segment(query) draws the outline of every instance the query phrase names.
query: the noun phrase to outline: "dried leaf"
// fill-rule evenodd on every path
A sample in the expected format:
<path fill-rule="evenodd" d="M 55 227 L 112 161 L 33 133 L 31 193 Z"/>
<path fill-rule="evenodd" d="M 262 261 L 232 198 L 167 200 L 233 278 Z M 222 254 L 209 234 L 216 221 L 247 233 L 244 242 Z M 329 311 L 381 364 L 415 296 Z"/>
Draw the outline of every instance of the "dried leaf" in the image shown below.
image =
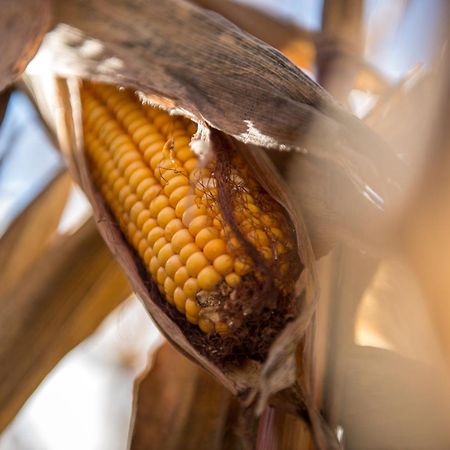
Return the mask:
<path fill-rule="evenodd" d="M 0 18 L 0 53 L 2 56 L 2 63 L 0 67 L 0 92 L 6 87 L 17 79 L 24 70 L 26 66 L 36 52 L 45 33 L 50 26 L 51 12 L 51 0 L 24 0 L 20 2 L 13 2 L 6 0 L 0 2 L 1 13 Z"/>
<path fill-rule="evenodd" d="M 17 218 L 0 238 L 0 265 L 3 269 L 0 276 L 0 296 L 3 294 L 22 278 L 25 272 L 33 265 L 35 260 L 44 250 L 50 239 L 54 236 L 72 184 L 69 174 L 65 172 L 55 177 L 37 197 Z"/>
<path fill-rule="evenodd" d="M 237 423 L 238 410 L 236 402 L 227 390 L 215 381 L 210 375 L 166 344 L 157 353 L 148 372 L 136 381 L 133 420 L 130 450 L 158 450 L 162 448 L 166 450 L 225 450 L 231 448 L 236 449 L 240 448 L 237 429 L 229 429 Z M 228 448 L 224 446 L 227 434 L 234 435 L 234 439 L 227 441 Z"/>
<path fill-rule="evenodd" d="M 303 208 L 303 189 L 298 193 L 297 200 L 311 229 L 322 229 L 323 241 L 312 241 L 316 255 L 322 255 L 336 239 L 346 239 L 357 231 L 354 239 L 369 249 L 379 249 L 400 191 L 405 170 L 402 163 L 384 143 L 358 120 L 340 108 L 327 93 L 277 51 L 253 37 L 243 32 L 221 17 L 180 0 L 154 1 L 149 2 L 116 0 L 112 2 L 78 0 L 58 3 L 56 10 L 57 21 L 63 23 L 47 36 L 41 53 L 35 62 L 35 68 L 51 66 L 58 74 L 101 80 L 143 91 L 147 98 L 167 107 L 177 109 L 200 123 L 207 124 L 245 142 L 269 148 L 297 150 L 292 167 L 300 171 L 306 153 L 309 160 L 325 163 L 313 185 L 306 186 L 311 193 L 331 171 L 345 181 L 351 196 L 358 199 L 360 210 L 344 203 L 341 209 L 344 217 L 351 212 L 360 219 L 371 216 L 374 233 L 365 233 L 360 224 L 349 230 L 347 221 L 331 222 L 322 204 L 330 204 L 339 211 L 339 196 L 314 199 Z M 288 182 L 299 180 L 294 172 Z"/>
<path fill-rule="evenodd" d="M 130 288 L 118 266 L 114 261 L 98 234 L 92 221 L 89 221 L 73 234 L 56 236 L 39 254 L 19 279 L 6 291 L 2 288 L 0 295 L 0 399 L 0 431 L 10 422 L 23 404 L 58 361 L 77 344 L 90 335 L 107 314 L 130 294 Z M 9 246 L 7 242 L 1 241 L 0 246 L 4 245 Z M 20 247 L 21 252 L 27 252 L 26 248 Z"/>

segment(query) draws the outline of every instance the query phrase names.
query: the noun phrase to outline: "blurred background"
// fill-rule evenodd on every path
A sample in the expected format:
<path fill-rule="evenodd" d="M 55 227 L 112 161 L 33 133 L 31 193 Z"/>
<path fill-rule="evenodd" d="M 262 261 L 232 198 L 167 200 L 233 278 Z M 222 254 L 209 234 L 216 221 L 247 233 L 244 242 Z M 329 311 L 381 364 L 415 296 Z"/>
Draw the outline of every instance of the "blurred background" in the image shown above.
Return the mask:
<path fill-rule="evenodd" d="M 251 0 L 239 2 L 291 26 L 312 34 L 324 29 L 326 37 L 339 35 L 354 61 L 371 69 L 367 78 L 343 88 L 339 70 L 349 69 L 347 59 L 336 59 L 327 38 L 320 41 L 325 57 L 316 61 L 306 38 L 286 44 L 283 51 L 312 77 L 325 85 L 346 108 L 382 134 L 401 160 L 408 161 L 408 190 L 404 197 L 414 199 L 413 213 L 409 212 L 407 199 L 402 205 L 403 220 L 394 251 L 375 257 L 363 250 L 342 243 L 318 262 L 321 293 L 317 332 L 317 371 L 324 414 L 346 447 L 357 449 L 407 448 L 428 449 L 448 448 L 449 386 L 447 335 L 446 283 L 439 284 L 434 277 L 446 278 L 449 268 L 444 242 L 440 248 L 427 240 L 447 231 L 445 219 L 438 231 L 434 231 L 435 220 L 423 205 L 429 205 L 429 196 L 421 200 L 423 171 L 434 161 L 429 143 L 434 141 L 421 118 L 428 111 L 435 112 L 440 95 L 435 92 L 440 80 L 429 75 L 447 68 L 441 65 L 448 25 L 446 2 L 439 0 L 370 0 L 347 3 L 361 9 L 359 26 L 347 8 L 339 29 L 327 15 L 326 2 L 315 0 Z M 11 273 L 0 290 L 4 299 L 20 275 L 28 283 L 32 269 L 26 254 L 16 255 L 21 240 L 29 239 L 29 253 L 40 250 L 39 264 L 61 266 L 74 278 L 60 289 L 82 289 L 99 300 L 97 314 L 84 305 L 70 312 L 91 318 L 83 332 L 87 337 L 80 344 L 67 310 L 60 304 L 51 310 L 62 314 L 60 361 L 42 381 L 0 437 L 0 450 L 122 450 L 127 448 L 134 379 L 147 367 L 148 355 L 164 341 L 139 302 L 132 293 L 95 234 L 87 201 L 65 172 L 63 162 L 31 101 L 18 89 L 10 95 L 0 133 L 0 260 Z M 75 264 L 72 258 L 94 258 L 88 250 L 80 255 L 74 250 L 79 239 L 85 239 L 97 257 L 93 274 L 85 274 L 83 263 Z M 33 215 L 33 205 L 49 203 L 48 221 L 30 230 L 24 225 Z M 33 295 L 24 288 L 7 301 L 21 303 Z M 228 2 L 197 2 L 222 12 L 228 7 Z M 108 289 L 95 284 L 101 276 L 111 280 Z M 328 70 L 319 70 L 326 59 L 337 62 Z M 22 352 L 33 367 L 33 348 Z M 445 196 L 431 212 L 448 207 Z M 435 179 L 444 180 L 436 189 L 445 189 L 446 172 Z M 45 341 L 37 341 L 36 348 L 45 353 Z M 60 268 L 50 267 L 48 281 Z M 50 263 L 54 251 L 62 258 Z M 414 225 L 417 214 L 426 222 Z M 430 248 L 429 260 L 420 245 Z M 20 262 L 22 273 L 12 273 Z M 51 312 L 43 324 L 53 321 Z M 50 250 L 41 249 L 44 241 Z M 42 286 L 39 296 L 46 297 Z"/>

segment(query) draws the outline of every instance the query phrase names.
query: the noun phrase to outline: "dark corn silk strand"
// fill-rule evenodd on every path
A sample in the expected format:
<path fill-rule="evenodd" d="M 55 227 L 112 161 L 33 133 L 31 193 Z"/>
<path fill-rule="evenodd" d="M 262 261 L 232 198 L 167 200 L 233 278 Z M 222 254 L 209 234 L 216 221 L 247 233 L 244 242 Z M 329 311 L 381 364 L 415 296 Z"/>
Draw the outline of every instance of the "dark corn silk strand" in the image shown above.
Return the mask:
<path fill-rule="evenodd" d="M 214 163 L 204 166 L 190 147 L 190 141 L 195 132 L 195 124 L 184 118 L 171 116 L 167 112 L 141 103 L 132 92 L 106 85 L 85 83 L 81 91 L 85 147 L 94 181 L 118 221 L 120 228 L 140 257 L 164 298 L 192 324 L 196 324 L 205 333 L 218 333 L 224 337 L 240 323 L 227 317 L 226 297 L 233 298 L 233 294 L 248 279 L 259 280 L 254 261 L 245 252 L 245 248 L 222 216 L 214 173 Z M 253 194 L 258 188 L 243 160 L 237 153 L 233 158 L 233 170 L 230 176 L 236 208 L 234 219 L 248 242 L 255 247 L 268 266 L 278 267 L 273 279 L 279 289 L 290 289 L 283 278 L 290 270 L 288 254 L 293 250 L 293 242 L 274 203 L 268 202 L 263 209 Z M 214 306 L 219 297 L 220 308 Z"/>

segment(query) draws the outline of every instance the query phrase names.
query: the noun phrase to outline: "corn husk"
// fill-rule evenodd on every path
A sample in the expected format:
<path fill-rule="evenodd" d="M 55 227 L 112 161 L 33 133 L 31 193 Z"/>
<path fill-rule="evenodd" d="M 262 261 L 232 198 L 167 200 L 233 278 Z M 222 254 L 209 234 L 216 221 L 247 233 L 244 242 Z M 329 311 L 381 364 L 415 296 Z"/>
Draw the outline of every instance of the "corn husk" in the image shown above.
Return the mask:
<path fill-rule="evenodd" d="M 260 412 L 268 401 L 304 416 L 312 424 L 318 448 L 331 448 L 335 443 L 312 403 L 312 333 L 317 293 L 314 257 L 326 253 L 339 238 L 371 249 L 380 248 L 388 210 L 395 201 L 401 178 L 402 165 L 381 140 L 373 134 L 358 120 L 342 110 L 328 94 L 276 50 L 240 30 L 221 17 L 179 0 L 155 1 L 76 1 L 55 3 L 55 28 L 46 38 L 39 54 L 30 67 L 30 72 L 41 74 L 51 68 L 53 74 L 70 80 L 56 83 L 59 109 L 55 111 L 58 135 L 70 169 L 92 203 L 96 220 L 101 233 L 160 329 L 176 347 L 211 373 L 246 405 Z M 133 253 L 116 226 L 103 200 L 92 184 L 83 151 L 78 84 L 80 78 L 107 82 L 139 91 L 144 99 L 197 122 L 208 144 L 208 129 L 234 137 L 242 143 L 242 150 L 252 162 L 265 189 L 285 208 L 296 227 L 300 258 L 305 268 L 297 284 L 296 296 L 300 306 L 298 318 L 288 325 L 275 341 L 263 365 L 253 361 L 237 366 L 219 367 L 195 350 L 180 330 L 158 307 L 143 280 Z M 269 149 L 289 152 L 295 157 L 287 175 L 287 188 L 264 153 Z M 332 187 L 316 190 L 323 176 L 331 173 L 336 180 L 346 179 L 346 188 L 353 196 L 341 195 L 358 201 L 342 207 Z M 296 350 L 302 342 L 302 358 L 296 359 Z M 345 214 L 351 211 L 360 221 L 349 220 Z M 290 187 L 296 190 L 296 197 L 289 194 Z M 305 175 L 298 184 L 299 173 Z"/>

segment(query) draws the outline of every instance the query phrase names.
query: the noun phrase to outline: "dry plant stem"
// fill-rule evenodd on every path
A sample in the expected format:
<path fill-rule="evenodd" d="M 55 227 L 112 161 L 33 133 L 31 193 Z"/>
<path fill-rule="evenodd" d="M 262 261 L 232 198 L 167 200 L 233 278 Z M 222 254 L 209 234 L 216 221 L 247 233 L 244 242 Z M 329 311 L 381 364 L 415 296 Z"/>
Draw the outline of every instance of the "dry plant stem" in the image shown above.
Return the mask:
<path fill-rule="evenodd" d="M 130 289 L 120 270 L 101 240 L 93 224 L 90 220 L 71 236 L 56 236 L 43 248 L 36 249 L 32 264 L 21 274 L 21 278 L 0 293 L 0 338 L 2 343 L 0 349 L 0 430 L 5 428 L 46 375 L 66 353 L 92 333 L 107 314 L 130 294 Z M 11 248 L 15 228 L 14 223 L 8 234 L 0 242 L 0 249 L 4 246 Z M 32 228 L 37 222 L 30 215 L 27 225 Z M 19 224 L 17 231 L 22 237 L 28 235 Z M 25 252 L 21 244 L 16 251 Z M 0 286 L 5 286 L 3 277 Z M 47 204 L 40 210 L 45 212 Z"/>
<path fill-rule="evenodd" d="M 12 2 L 8 0 L 0 0 L 1 13 L 0 18 L 0 53 L 2 56 L 2 62 L 0 66 L 0 92 L 7 86 L 18 78 L 36 52 L 43 37 L 50 25 L 51 17 L 51 0 L 26 0 L 19 2 Z"/>
<path fill-rule="evenodd" d="M 358 60 L 360 59 L 363 48 L 362 41 L 362 20 L 364 0 L 325 0 L 322 17 L 322 33 L 318 42 L 318 61 L 319 83 L 341 101 L 345 102 L 348 94 L 354 85 L 356 75 L 359 69 Z"/>

